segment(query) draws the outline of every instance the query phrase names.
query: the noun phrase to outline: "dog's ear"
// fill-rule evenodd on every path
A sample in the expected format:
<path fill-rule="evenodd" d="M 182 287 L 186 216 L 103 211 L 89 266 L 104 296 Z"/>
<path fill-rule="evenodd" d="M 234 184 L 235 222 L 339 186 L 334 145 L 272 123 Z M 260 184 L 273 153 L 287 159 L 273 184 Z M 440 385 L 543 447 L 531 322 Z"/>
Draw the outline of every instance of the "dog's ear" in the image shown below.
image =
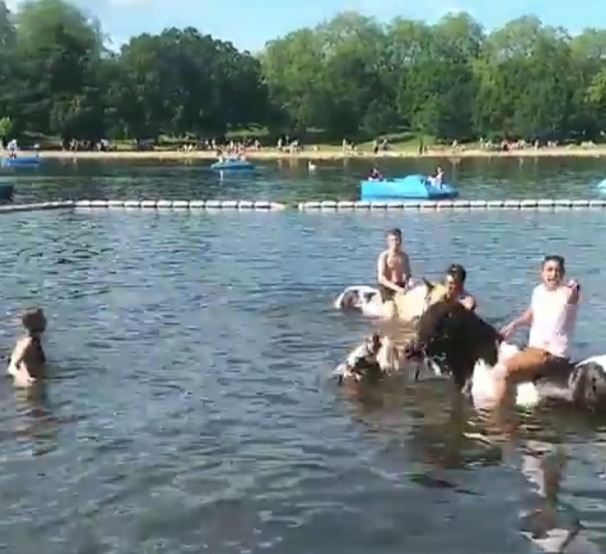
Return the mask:
<path fill-rule="evenodd" d="M 429 281 L 424 277 L 422 277 L 422 280 L 425 286 L 427 287 L 428 291 L 428 292 L 432 291 L 435 286 L 434 284 Z"/>

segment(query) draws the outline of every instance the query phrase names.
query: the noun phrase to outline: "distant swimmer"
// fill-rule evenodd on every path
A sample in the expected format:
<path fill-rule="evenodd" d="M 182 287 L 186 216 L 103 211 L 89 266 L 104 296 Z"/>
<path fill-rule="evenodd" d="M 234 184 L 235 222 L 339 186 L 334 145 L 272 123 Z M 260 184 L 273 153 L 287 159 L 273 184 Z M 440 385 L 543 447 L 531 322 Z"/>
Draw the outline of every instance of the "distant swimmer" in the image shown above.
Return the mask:
<path fill-rule="evenodd" d="M 8 370 L 9 375 L 13 377 L 15 386 L 20 387 L 27 387 L 32 385 L 44 377 L 44 367 L 46 362 L 46 358 L 41 343 L 41 337 L 45 330 L 47 325 L 47 321 L 42 309 L 38 308 L 29 308 L 21 315 L 21 322 L 26 335 L 18 339 L 11 355 Z"/>

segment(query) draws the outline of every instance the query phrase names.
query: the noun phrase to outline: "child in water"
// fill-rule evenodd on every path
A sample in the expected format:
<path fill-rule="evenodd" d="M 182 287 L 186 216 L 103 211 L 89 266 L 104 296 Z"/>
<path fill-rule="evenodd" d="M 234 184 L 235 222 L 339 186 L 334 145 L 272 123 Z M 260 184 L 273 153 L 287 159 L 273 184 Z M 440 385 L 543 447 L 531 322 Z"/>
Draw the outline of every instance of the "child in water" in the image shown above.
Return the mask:
<path fill-rule="evenodd" d="M 20 387 L 27 387 L 32 385 L 44 377 L 44 367 L 46 360 L 41 341 L 41 336 L 46 329 L 47 321 L 42 309 L 38 308 L 29 308 L 21 315 L 21 322 L 26 334 L 26 335 L 18 339 L 10 358 L 8 373 L 13 377 L 15 386 Z"/>

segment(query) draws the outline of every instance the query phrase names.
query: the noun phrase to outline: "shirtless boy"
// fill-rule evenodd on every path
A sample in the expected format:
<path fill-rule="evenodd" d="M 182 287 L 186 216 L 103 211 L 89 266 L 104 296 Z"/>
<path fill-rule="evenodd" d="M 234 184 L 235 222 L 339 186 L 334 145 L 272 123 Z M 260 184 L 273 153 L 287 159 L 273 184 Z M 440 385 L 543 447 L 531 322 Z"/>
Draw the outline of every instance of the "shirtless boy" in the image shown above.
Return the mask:
<path fill-rule="evenodd" d="M 377 278 L 379 291 L 383 302 L 391 300 L 396 293 L 405 291 L 411 276 L 410 264 L 408 255 L 402 249 L 402 235 L 400 229 L 394 228 L 387 232 L 387 248 L 379 255 L 377 265 Z"/>

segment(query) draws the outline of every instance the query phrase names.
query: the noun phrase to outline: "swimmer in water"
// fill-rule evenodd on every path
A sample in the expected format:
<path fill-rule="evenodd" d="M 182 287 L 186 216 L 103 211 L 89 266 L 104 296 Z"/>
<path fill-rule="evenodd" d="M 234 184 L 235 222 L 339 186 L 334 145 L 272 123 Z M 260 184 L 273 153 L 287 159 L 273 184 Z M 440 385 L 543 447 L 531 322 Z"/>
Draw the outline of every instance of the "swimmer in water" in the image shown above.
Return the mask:
<path fill-rule="evenodd" d="M 13 377 L 15 386 L 20 387 L 29 387 L 44 377 L 44 368 L 46 359 L 41 342 L 41 336 L 46 329 L 47 321 L 42 309 L 38 308 L 29 308 L 21 315 L 21 322 L 25 332 L 25 336 L 20 337 L 17 341 L 10 358 L 8 373 Z"/>
<path fill-rule="evenodd" d="M 377 263 L 377 279 L 379 290 L 383 303 L 392 299 L 396 293 L 403 293 L 407 289 L 411 275 L 410 263 L 408 254 L 402 248 L 402 234 L 400 229 L 394 228 L 387 232 L 387 248 L 379 255 Z"/>
<path fill-rule="evenodd" d="M 446 298 L 452 300 L 458 301 L 469 310 L 475 311 L 477 304 L 476 299 L 465 288 L 465 284 L 467 273 L 464 267 L 459 264 L 451 264 L 447 269 L 444 283 L 447 290 Z"/>

